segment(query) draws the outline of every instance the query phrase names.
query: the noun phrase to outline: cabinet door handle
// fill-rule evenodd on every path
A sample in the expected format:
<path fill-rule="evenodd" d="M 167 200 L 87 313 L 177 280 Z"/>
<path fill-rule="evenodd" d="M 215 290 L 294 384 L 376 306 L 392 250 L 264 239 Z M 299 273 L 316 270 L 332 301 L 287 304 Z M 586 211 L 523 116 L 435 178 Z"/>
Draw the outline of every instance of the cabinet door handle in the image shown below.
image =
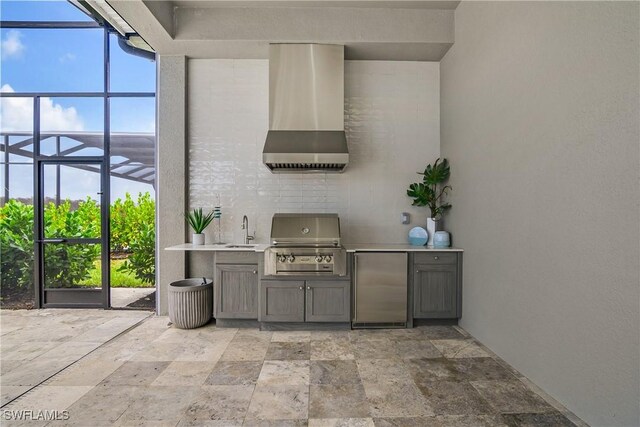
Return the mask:
<path fill-rule="evenodd" d="M 307 290 L 311 290 L 311 287 L 309 286 L 307 286 Z"/>
<path fill-rule="evenodd" d="M 418 273 L 421 271 L 419 270 L 414 271 L 417 273 Z"/>
<path fill-rule="evenodd" d="M 300 290 L 304 290 L 302 289 L 305 287 L 301 286 L 299 288 Z"/>
<path fill-rule="evenodd" d="M 434 259 L 437 260 L 440 258 L 438 256 L 434 256 Z"/>
<path fill-rule="evenodd" d="M 253 270 L 253 274 L 257 274 L 257 270 Z"/>

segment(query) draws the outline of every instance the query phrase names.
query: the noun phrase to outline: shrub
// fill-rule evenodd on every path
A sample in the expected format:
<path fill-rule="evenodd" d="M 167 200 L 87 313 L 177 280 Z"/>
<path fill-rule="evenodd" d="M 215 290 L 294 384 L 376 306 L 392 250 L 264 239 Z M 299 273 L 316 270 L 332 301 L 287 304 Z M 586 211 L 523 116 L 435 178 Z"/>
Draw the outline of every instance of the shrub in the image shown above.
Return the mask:
<path fill-rule="evenodd" d="M 130 271 L 139 279 L 145 283 L 155 283 L 155 232 L 154 223 L 149 224 L 141 224 L 138 233 L 131 243 L 131 247 L 132 253 L 121 267 L 118 268 L 119 271 Z"/>
<path fill-rule="evenodd" d="M 33 270 L 34 256 L 33 231 L 34 213 L 33 206 L 24 204 L 15 200 L 9 200 L 0 210 L 0 276 L 3 287 L 20 288 L 33 288 Z"/>
<path fill-rule="evenodd" d="M 155 279 L 155 201 L 151 199 L 151 194 L 147 193 L 139 193 L 136 203 L 127 192 L 124 200 L 118 199 L 111 205 L 111 251 L 116 252 L 124 252 L 130 254 L 127 260 L 118 270 L 131 272 L 136 277 L 146 283 L 154 283 Z"/>
<path fill-rule="evenodd" d="M 111 250 L 115 252 L 129 252 L 129 258 L 119 269 L 128 271 L 146 283 L 153 283 L 155 274 L 155 203 L 149 193 L 140 193 L 136 203 L 128 193 L 124 200 L 117 199 L 111 207 Z M 15 200 L 9 200 L 0 210 L 0 275 L 3 287 L 28 288 L 33 286 L 34 245 L 33 241 L 34 207 Z M 90 278 L 94 263 L 100 254 L 100 244 L 46 244 L 45 249 L 45 282 L 48 287 L 65 287 L 75 285 Z M 44 228 L 46 238 L 99 238 L 101 233 L 100 207 L 95 200 L 88 198 L 77 203 L 77 209 L 73 209 L 74 202 L 67 200 L 57 206 L 53 203 L 46 204 L 44 211 Z"/>

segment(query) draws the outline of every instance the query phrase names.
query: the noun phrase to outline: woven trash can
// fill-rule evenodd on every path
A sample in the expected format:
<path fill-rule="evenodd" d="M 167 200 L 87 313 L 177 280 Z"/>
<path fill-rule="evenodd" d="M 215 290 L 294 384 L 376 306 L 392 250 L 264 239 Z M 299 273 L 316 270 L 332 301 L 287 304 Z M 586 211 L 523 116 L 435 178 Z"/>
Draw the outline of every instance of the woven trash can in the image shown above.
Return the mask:
<path fill-rule="evenodd" d="M 168 294 L 168 305 L 170 321 L 177 327 L 183 329 L 193 329 L 207 324 L 212 319 L 213 299 L 213 282 L 209 280 L 203 281 L 204 277 L 203 278 L 187 279 L 170 283 Z"/>

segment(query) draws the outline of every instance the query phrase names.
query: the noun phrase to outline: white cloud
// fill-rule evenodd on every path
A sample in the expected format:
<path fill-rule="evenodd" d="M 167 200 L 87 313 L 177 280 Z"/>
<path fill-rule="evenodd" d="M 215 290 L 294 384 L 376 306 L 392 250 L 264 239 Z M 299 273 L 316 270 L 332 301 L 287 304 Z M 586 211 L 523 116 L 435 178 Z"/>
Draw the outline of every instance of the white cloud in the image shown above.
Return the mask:
<path fill-rule="evenodd" d="M 6 37 L 1 43 L 1 59 L 7 59 L 13 57 L 20 57 L 25 49 L 26 49 L 25 45 L 21 42 L 22 33 L 16 30 L 11 30 L 7 32 Z"/>
<path fill-rule="evenodd" d="M 69 52 L 59 57 L 59 62 L 63 63 L 66 62 L 73 61 L 76 59 L 76 55 L 72 53 Z"/>
<path fill-rule="evenodd" d="M 44 96 L 40 101 L 41 121 L 41 131 L 79 131 L 84 130 L 84 124 L 82 119 L 74 107 L 64 107 L 59 104 L 54 103 L 52 99 Z M 0 99 L 0 128 L 4 131 L 32 131 L 33 127 L 33 98 L 3 98 Z M 16 91 L 8 84 L 5 84 L 0 88 L 0 92 L 5 92 L 12 93 Z"/>

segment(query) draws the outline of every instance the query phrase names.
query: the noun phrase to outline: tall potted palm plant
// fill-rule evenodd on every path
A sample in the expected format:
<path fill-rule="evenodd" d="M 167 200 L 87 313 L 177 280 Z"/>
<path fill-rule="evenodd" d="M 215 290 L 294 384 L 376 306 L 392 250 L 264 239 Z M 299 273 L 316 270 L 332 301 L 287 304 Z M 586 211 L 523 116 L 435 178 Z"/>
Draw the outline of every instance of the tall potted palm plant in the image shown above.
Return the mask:
<path fill-rule="evenodd" d="M 450 185 L 443 185 L 448 179 L 450 175 L 450 168 L 447 159 L 442 159 L 438 158 L 433 164 L 428 164 L 423 172 L 417 172 L 424 177 L 421 183 L 412 183 L 407 190 L 407 195 L 413 198 L 412 206 L 425 206 L 429 208 L 430 215 L 427 219 L 427 229 L 429 240 L 428 244 L 432 246 L 435 233 L 439 228 L 438 223 L 446 211 L 451 208 L 451 204 L 444 201 L 445 197 L 452 188 Z"/>

